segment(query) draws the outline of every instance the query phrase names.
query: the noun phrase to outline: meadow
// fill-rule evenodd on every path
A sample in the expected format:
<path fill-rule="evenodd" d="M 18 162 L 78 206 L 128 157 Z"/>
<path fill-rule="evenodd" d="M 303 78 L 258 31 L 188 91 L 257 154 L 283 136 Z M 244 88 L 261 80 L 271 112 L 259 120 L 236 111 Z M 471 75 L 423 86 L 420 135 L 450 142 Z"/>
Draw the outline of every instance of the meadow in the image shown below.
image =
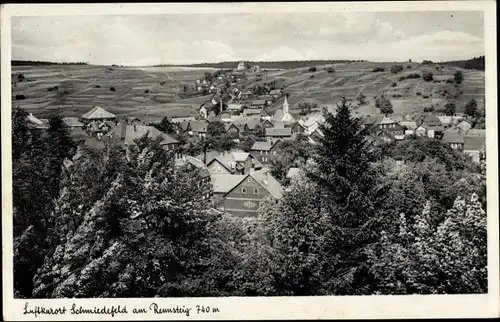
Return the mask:
<path fill-rule="evenodd" d="M 209 99 L 212 95 L 188 95 L 194 92 L 196 79 L 202 77 L 206 71 L 213 71 L 213 68 L 159 67 L 115 67 L 83 65 L 52 65 L 48 66 L 12 66 L 12 92 L 13 106 L 20 106 L 40 117 L 45 117 L 56 111 L 64 116 L 80 116 L 94 106 L 98 105 L 119 116 L 135 116 L 152 120 L 160 119 L 165 116 L 173 117 L 188 112 L 194 115 L 201 104 Z M 393 63 L 351 62 L 316 66 L 316 72 L 310 72 L 308 68 L 300 68 L 263 71 L 259 73 L 247 73 L 246 80 L 240 81 L 239 87 L 246 88 L 272 81 L 276 81 L 276 87 L 284 87 L 284 92 L 289 94 L 289 102 L 292 112 L 297 111 L 298 103 L 304 101 L 316 102 L 320 106 L 332 109 L 343 95 L 354 100 L 361 92 L 366 96 L 367 104 L 358 107 L 357 114 L 375 114 L 379 112 L 374 105 L 375 97 L 383 93 L 390 99 L 394 107 L 394 115 L 402 116 L 419 112 L 432 105 L 437 109 L 442 108 L 449 100 L 453 100 L 457 107 L 457 112 L 463 112 L 466 103 L 475 98 L 479 106 L 484 105 L 485 86 L 484 71 L 448 66 L 435 70 L 436 64 L 424 65 L 417 63 L 402 63 L 403 71 L 396 74 L 389 72 Z M 434 80 L 425 82 L 422 77 L 400 80 L 402 76 L 414 73 L 421 74 L 426 71 L 433 72 Z M 465 75 L 462 84 L 458 85 L 448 81 L 458 69 Z M 280 107 L 283 101 L 283 97 L 270 107 L 271 112 Z M 26 79 L 18 83 L 16 76 L 22 73 Z M 372 72 L 375 67 L 386 68 L 384 72 Z M 16 95 L 25 95 L 25 100 L 15 100 Z M 333 74 L 327 71 L 328 66 L 334 68 Z M 59 90 L 49 90 L 55 86 L 59 86 Z M 60 94 L 66 91 L 66 95 Z"/>

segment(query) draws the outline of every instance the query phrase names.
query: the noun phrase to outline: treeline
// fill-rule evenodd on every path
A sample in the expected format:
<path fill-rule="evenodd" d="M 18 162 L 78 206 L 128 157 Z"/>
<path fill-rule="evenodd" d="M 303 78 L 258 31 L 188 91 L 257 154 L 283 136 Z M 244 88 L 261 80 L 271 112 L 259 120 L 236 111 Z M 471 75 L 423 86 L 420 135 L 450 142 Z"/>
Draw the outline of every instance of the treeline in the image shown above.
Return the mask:
<path fill-rule="evenodd" d="M 339 63 L 359 62 L 363 62 L 365 60 L 307 60 L 303 61 L 243 61 L 246 66 L 252 66 L 256 65 L 263 69 L 289 69 L 309 67 L 316 65 L 325 65 Z M 167 67 L 171 66 L 192 67 L 219 68 L 227 69 L 227 68 L 231 69 L 236 68 L 240 61 L 228 61 L 230 62 L 208 63 L 204 63 L 185 65 L 157 65 L 152 67 Z"/>
<path fill-rule="evenodd" d="M 143 137 L 125 149 L 109 143 L 102 150 L 83 146 L 75 155 L 64 124 L 56 117 L 51 119 L 48 132 L 44 134 L 26 124 L 26 113 L 17 108 L 13 116 L 14 282 L 16 298 L 251 296 L 350 295 L 387 294 L 452 294 L 483 293 L 487 291 L 486 231 L 484 158 L 481 168 L 439 141 L 416 137 L 402 143 L 374 145 L 359 120 L 351 116 L 348 102 L 344 99 L 334 115 L 325 113 L 326 123 L 320 128 L 324 135 L 317 145 L 311 145 L 303 138 L 282 147 L 281 158 L 273 166 L 273 174 L 282 180 L 291 164 L 300 167 L 300 175 L 285 183 L 288 188 L 278 202 L 268 201 L 261 206 L 257 220 L 237 218 L 214 210 L 214 201 L 205 197 L 212 187 L 202 179 L 196 167 L 175 167 L 173 152 L 162 149 L 159 142 Z M 214 134 L 223 132 L 220 124 L 209 129 L 215 139 L 206 141 L 204 148 L 221 140 Z M 171 124 L 159 124 L 168 132 Z M 397 165 L 395 160 L 406 161 L 404 166 Z"/>
<path fill-rule="evenodd" d="M 439 64 L 448 65 L 459 67 L 466 69 L 475 69 L 484 71 L 485 69 L 485 56 L 478 56 L 480 57 L 475 57 L 471 59 L 467 60 L 453 61 L 443 62 Z"/>
<path fill-rule="evenodd" d="M 35 66 L 56 65 L 88 65 L 88 63 L 84 62 L 58 62 L 38 61 L 17 60 L 12 60 L 11 62 L 11 66 Z"/>

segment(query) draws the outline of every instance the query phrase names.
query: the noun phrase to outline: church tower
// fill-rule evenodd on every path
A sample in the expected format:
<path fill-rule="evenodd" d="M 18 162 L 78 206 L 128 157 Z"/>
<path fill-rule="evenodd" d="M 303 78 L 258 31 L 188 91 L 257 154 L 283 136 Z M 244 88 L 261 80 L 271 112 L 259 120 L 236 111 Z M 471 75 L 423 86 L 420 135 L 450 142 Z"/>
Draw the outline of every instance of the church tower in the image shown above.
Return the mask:
<path fill-rule="evenodd" d="M 289 105 L 287 99 L 287 95 L 285 95 L 285 97 L 283 105 L 283 115 L 286 115 L 289 111 Z"/>

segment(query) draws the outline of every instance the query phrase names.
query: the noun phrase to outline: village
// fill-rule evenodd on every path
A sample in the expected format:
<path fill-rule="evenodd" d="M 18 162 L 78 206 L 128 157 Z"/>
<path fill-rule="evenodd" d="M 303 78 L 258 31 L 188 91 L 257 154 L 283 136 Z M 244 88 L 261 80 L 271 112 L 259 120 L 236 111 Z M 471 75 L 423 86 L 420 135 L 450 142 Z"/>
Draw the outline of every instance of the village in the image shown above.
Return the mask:
<path fill-rule="evenodd" d="M 168 119 L 174 127 L 173 133 L 166 133 L 136 117 L 121 118 L 107 111 L 105 107 L 97 106 L 80 117 L 69 117 L 63 118 L 74 140 L 82 144 L 97 146 L 103 146 L 106 142 L 113 141 L 126 146 L 134 144 L 135 140 L 145 135 L 155 139 L 160 137 L 164 149 L 175 151 L 176 165 L 187 165 L 200 169 L 204 180 L 211 183 L 213 190 L 203 197 L 214 198 L 220 210 L 238 216 L 256 216 L 261 203 L 269 197 L 276 199 L 281 198 L 284 186 L 270 174 L 270 166 L 280 155 L 280 142 L 292 141 L 300 137 L 306 138 L 310 145 L 317 144 L 323 135 L 321 129 L 324 118 L 321 111 L 310 111 L 306 113 L 291 113 L 288 101 L 289 96 L 284 89 L 265 86 L 259 88 L 260 96 L 249 90 L 237 85 L 237 80 L 242 77 L 245 69 L 249 69 L 254 73 L 259 73 L 258 66 L 246 67 L 242 61 L 233 71 L 217 72 L 216 76 L 197 80 L 197 90 L 212 93 L 212 98 L 201 105 L 195 117 L 188 112 Z M 413 135 L 439 140 L 456 150 L 470 156 L 474 162 L 479 162 L 480 156 L 485 150 L 485 129 L 472 129 L 472 122 L 466 114 L 458 113 L 451 115 L 437 115 L 431 112 L 422 112 L 415 116 L 402 117 L 392 117 L 384 114 L 360 116 L 363 124 L 374 144 L 403 141 Z M 187 144 L 176 139 L 180 135 L 192 142 L 197 142 L 207 137 L 209 125 L 222 121 L 224 132 L 235 142 L 235 146 L 226 151 L 209 150 L 199 154 L 190 155 L 186 148 Z M 47 129 L 47 119 L 39 119 L 30 113 L 28 120 L 39 129 Z M 237 146 L 250 134 L 255 136 L 255 142 L 245 150 Z M 299 171 L 299 167 L 292 164 L 287 172 L 287 179 L 292 179 Z M 282 105 L 273 112 L 270 111 L 270 105 Z"/>

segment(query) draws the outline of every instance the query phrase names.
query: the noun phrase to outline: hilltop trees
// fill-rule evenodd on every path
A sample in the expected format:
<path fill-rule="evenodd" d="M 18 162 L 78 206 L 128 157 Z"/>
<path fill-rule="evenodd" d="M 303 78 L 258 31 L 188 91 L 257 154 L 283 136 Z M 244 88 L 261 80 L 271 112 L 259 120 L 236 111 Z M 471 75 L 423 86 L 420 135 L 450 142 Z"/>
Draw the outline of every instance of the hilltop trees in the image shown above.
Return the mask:
<path fill-rule="evenodd" d="M 450 101 L 446 103 L 444 107 L 445 109 L 445 114 L 449 116 L 451 116 L 455 114 L 456 110 L 456 106 L 454 102 Z"/>

